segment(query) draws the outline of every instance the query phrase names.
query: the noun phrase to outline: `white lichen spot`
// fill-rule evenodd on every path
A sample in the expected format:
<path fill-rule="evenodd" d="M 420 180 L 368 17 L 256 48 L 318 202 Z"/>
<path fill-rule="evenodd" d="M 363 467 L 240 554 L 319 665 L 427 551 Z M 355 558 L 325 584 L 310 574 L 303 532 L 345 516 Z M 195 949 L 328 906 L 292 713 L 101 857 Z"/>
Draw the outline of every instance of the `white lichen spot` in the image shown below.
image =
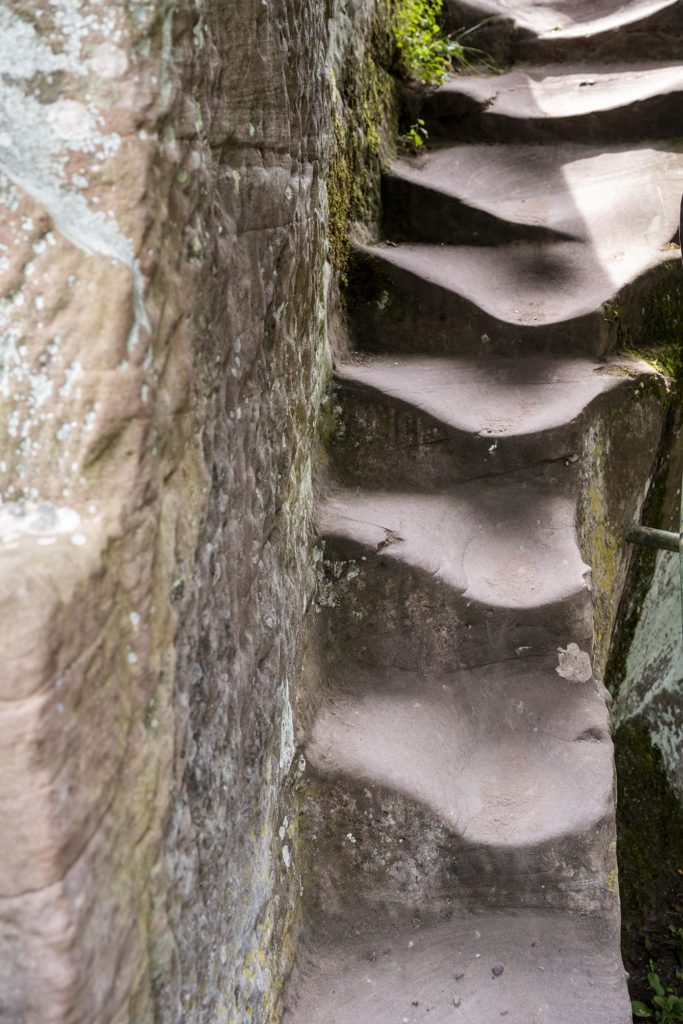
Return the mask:
<path fill-rule="evenodd" d="M 69 396 L 75 382 L 79 380 L 83 375 L 82 367 L 79 361 L 73 361 L 66 369 L 64 383 L 59 390 L 60 397 L 64 398 Z"/>
<path fill-rule="evenodd" d="M 282 848 L 282 858 L 286 868 L 289 869 L 291 862 L 291 856 L 290 851 L 288 845 L 284 845 Z"/>
<path fill-rule="evenodd" d="M 295 753 L 293 713 L 290 698 L 288 680 L 285 680 L 283 687 L 281 728 L 280 743 L 279 765 L 282 776 L 286 775 L 289 771 L 293 762 Z"/>
<path fill-rule="evenodd" d="M 0 504 L 0 539 L 5 543 L 13 542 L 20 536 L 48 536 L 53 537 L 71 532 L 80 525 L 80 517 L 76 511 L 67 507 L 57 507 L 48 502 L 39 503 L 24 501 Z"/>
<path fill-rule="evenodd" d="M 569 643 L 566 648 L 558 648 L 558 665 L 555 670 L 561 677 L 573 682 L 586 682 L 592 678 L 592 668 L 590 655 L 580 649 L 576 643 Z"/>
<path fill-rule="evenodd" d="M 84 534 L 78 532 L 71 535 L 71 543 L 76 546 L 82 546 L 86 544 L 86 538 Z"/>
<path fill-rule="evenodd" d="M 78 101 L 66 99 L 61 99 L 47 107 L 47 117 L 48 123 L 58 137 L 69 142 L 75 148 L 84 148 L 93 132 L 94 128 L 89 112 L 86 106 Z"/>
<path fill-rule="evenodd" d="M 137 654 L 133 651 L 129 651 L 127 655 L 127 660 L 129 664 L 133 665 L 138 663 L 139 659 Z"/>
<path fill-rule="evenodd" d="M 109 42 L 105 42 L 96 47 L 91 62 L 91 66 L 95 73 L 104 78 L 113 79 L 119 78 L 126 72 L 128 65 L 128 59 L 125 51 Z"/>

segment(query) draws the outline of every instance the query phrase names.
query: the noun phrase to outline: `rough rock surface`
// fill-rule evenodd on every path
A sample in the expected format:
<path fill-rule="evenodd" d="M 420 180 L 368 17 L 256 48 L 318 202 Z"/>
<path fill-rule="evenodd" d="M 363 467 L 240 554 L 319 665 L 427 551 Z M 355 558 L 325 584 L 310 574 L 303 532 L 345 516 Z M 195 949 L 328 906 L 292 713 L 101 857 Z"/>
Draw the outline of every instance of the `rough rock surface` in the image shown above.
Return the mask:
<path fill-rule="evenodd" d="M 681 589 L 681 560 L 675 553 L 663 551 L 654 552 L 640 549 L 634 562 L 617 624 L 618 628 L 610 660 L 608 683 L 615 697 L 613 720 L 618 737 L 621 727 L 634 722 L 645 727 L 660 755 L 669 781 L 683 809 L 683 607 Z M 652 501 L 644 508 L 644 522 L 674 532 L 680 529 L 681 479 L 683 472 L 683 455 L 680 399 L 679 395 L 669 431 L 663 439 Z"/>
<path fill-rule="evenodd" d="M 289 864 L 282 794 L 294 755 L 288 694 L 310 579 L 307 557 L 314 417 L 325 378 L 323 161 L 326 143 L 325 23 L 318 3 L 111 3 L 61 1 L 29 5 L 10 1 L 0 13 L 2 131 L 0 135 L 0 426 L 0 636 L 4 667 L 0 699 L 0 1022 L 10 1024 L 106 1024 L 110 1022 L 271 1020 L 288 957 L 286 932 L 294 917 L 288 888 L 299 889 Z"/>

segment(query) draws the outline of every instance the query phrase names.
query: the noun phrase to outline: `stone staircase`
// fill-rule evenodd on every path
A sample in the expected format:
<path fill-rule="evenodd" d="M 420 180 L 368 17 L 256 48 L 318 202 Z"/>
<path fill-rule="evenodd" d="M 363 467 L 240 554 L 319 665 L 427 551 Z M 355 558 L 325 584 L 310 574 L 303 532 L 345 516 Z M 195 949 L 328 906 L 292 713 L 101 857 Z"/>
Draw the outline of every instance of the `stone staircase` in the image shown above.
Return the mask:
<path fill-rule="evenodd" d="M 530 61 L 496 77 L 455 77 L 438 91 L 414 101 L 435 145 L 419 158 L 397 160 L 385 179 L 385 242 L 357 248 L 349 295 L 352 348 L 336 368 L 337 431 L 331 445 L 333 485 L 320 516 L 325 575 L 302 712 L 306 733 L 301 825 L 305 917 L 297 963 L 286 997 L 285 1024 L 542 1024 L 627 1024 L 631 1019 L 619 944 L 619 913 L 614 834 L 614 773 L 607 697 L 594 656 L 595 585 L 576 532 L 588 485 L 612 509 L 618 531 L 640 510 L 661 425 L 663 382 L 646 364 L 614 353 L 614 316 L 638 318 L 645 298 L 670 271 L 683 181 L 683 148 L 675 142 L 683 87 L 683 68 L 639 47 L 665 34 L 679 6 L 664 2 L 579 4 L 567 1 L 555 10 L 533 3 L 501 23 L 512 57 Z M 618 497 L 609 498 L 596 441 L 598 435 L 619 469 Z M 502 3 L 482 0 L 478 6 L 453 4 L 454 17 L 505 12 Z M 581 64 L 565 64 L 574 45 Z M 603 53 L 622 63 L 606 67 Z"/>

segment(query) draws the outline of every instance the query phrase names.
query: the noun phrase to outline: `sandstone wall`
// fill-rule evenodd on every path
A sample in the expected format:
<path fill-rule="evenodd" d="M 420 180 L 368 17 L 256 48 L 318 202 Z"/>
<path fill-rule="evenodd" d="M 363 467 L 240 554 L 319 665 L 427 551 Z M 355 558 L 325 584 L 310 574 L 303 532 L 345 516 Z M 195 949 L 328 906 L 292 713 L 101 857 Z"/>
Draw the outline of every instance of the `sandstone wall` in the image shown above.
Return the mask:
<path fill-rule="evenodd" d="M 293 744 L 290 690 L 294 688 L 302 622 L 312 582 L 308 551 L 312 525 L 312 456 L 317 410 L 327 382 L 324 170 L 329 120 L 325 57 L 326 26 L 322 4 L 234 0 L 207 5 L 192 31 L 202 37 L 202 50 L 187 58 L 195 115 L 201 125 L 199 160 L 206 193 L 199 198 L 203 271 L 198 293 L 194 367 L 189 402 L 201 432 L 201 460 L 207 491 L 195 561 L 179 572 L 175 757 L 159 899 L 154 971 L 155 1004 L 163 1021 L 270 1021 L 276 1019 L 279 990 L 295 938 L 299 887 L 289 786 L 299 767 Z"/>
<path fill-rule="evenodd" d="M 0 1023 L 83 1024 L 276 1020 L 280 987 L 295 947 L 300 887 L 291 789 L 301 768 L 291 718 L 304 618 L 313 582 L 311 550 L 317 418 L 331 368 L 326 323 L 340 262 L 327 260 L 328 182 L 346 183 L 332 192 L 338 228 L 357 213 L 344 190 L 370 153 L 376 187 L 380 155 L 376 110 L 390 123 L 393 99 L 373 57 L 379 0 L 268 0 L 82 0 L 10 0 L 0 10 L 1 105 L 0 148 L 0 650 Z M 343 165 L 344 149 L 359 124 L 361 148 Z M 348 98 L 344 82 L 356 80 L 361 92 Z"/>

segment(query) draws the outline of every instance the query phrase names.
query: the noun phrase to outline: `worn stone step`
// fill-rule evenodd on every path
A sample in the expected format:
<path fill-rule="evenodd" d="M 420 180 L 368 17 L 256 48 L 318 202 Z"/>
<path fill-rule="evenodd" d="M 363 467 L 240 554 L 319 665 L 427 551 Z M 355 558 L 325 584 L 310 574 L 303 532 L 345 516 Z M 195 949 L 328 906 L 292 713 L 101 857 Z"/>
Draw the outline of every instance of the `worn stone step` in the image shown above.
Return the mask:
<path fill-rule="evenodd" d="M 626 249 L 607 238 L 594 244 L 579 242 L 522 242 L 492 247 L 414 244 L 359 246 L 349 276 L 349 305 L 353 341 L 359 350 L 371 352 L 418 351 L 456 355 L 549 352 L 604 357 L 617 340 L 610 310 L 618 310 L 622 324 L 639 318 L 644 296 L 665 277 L 667 266 L 679 259 L 678 251 L 666 246 L 654 250 L 646 239 Z"/>
<path fill-rule="evenodd" d="M 531 658 L 523 651 L 508 661 L 452 673 L 421 673 L 369 668 L 348 661 L 327 663 L 322 702 L 310 727 L 302 789 L 302 822 L 310 852 L 305 871 L 312 914 L 334 908 L 334 913 L 355 915 L 365 908 L 428 910 L 431 914 L 485 907 L 539 907 L 608 914 L 614 910 L 615 892 L 611 879 L 614 827 L 612 746 L 603 689 L 591 677 L 590 660 L 572 647 Z"/>
<path fill-rule="evenodd" d="M 329 440 L 336 479 L 349 486 L 363 486 L 370 478 L 375 486 L 437 488 L 456 481 L 504 473 L 543 461 L 561 459 L 577 461 L 582 434 L 597 411 L 632 403 L 634 396 L 664 391 L 664 383 L 646 363 L 620 358 L 608 363 L 558 357 L 488 358 L 477 359 L 392 355 L 358 357 L 340 364 L 336 370 L 334 399 L 338 428 Z"/>
<path fill-rule="evenodd" d="M 519 911 L 473 914 L 439 922 L 423 922 L 410 917 L 381 915 L 346 923 L 321 921 L 303 941 L 286 1005 L 284 1024 L 442 1024 L 548 1024 L 630 1024 L 631 1017 L 620 956 L 617 922 L 569 914 Z"/>
<path fill-rule="evenodd" d="M 499 145 L 453 145 L 417 156 L 395 160 L 384 178 L 384 228 L 387 238 L 416 241 L 490 245 L 526 239 L 551 240 L 566 239 L 583 240 L 597 250 L 648 245 L 654 250 L 671 241 L 678 227 L 680 197 L 683 192 L 683 144 L 671 141 L 628 147 L 600 147 L 570 143 L 547 146 Z"/>
<path fill-rule="evenodd" d="M 662 139 L 679 137 L 683 68 L 682 64 L 616 65 L 609 68 L 599 64 L 582 66 L 517 66 L 501 75 L 462 75 L 453 77 L 436 91 L 421 96 L 413 114 L 425 118 L 431 138 L 481 142 L 545 143 L 550 141 L 615 142 L 640 141 L 645 137 Z"/>
<path fill-rule="evenodd" d="M 549 3 L 527 0 L 514 4 L 501 0 L 447 0 L 450 23 L 456 28 L 486 24 L 468 40 L 504 62 L 528 59 L 557 61 L 587 59 L 604 61 L 680 59 L 683 55 L 681 5 L 675 0 L 632 0 L 628 3 L 619 3 L 614 0 L 579 0 Z"/>
<path fill-rule="evenodd" d="M 335 490 L 319 513 L 319 530 L 325 546 L 325 570 L 335 599 L 329 617 L 327 639 L 332 651 L 343 650 L 360 663 L 422 671 L 447 671 L 513 657 L 520 646 L 538 652 L 574 641 L 586 651 L 592 629 L 588 570 L 578 551 L 574 528 L 576 467 L 559 462 L 499 477 L 485 478 L 437 492 Z"/>
<path fill-rule="evenodd" d="M 516 660 L 444 675 L 400 672 L 370 672 L 351 665 L 335 676 L 336 689 L 316 720 L 306 750 L 307 761 L 321 776 L 346 778 L 398 792 L 424 806 L 468 844 L 493 847 L 529 847 L 590 829 L 612 811 L 613 768 L 608 715 L 603 696 L 591 679 L 590 656 L 577 650 L 574 660 L 563 655 L 532 659 L 519 655 Z"/>

